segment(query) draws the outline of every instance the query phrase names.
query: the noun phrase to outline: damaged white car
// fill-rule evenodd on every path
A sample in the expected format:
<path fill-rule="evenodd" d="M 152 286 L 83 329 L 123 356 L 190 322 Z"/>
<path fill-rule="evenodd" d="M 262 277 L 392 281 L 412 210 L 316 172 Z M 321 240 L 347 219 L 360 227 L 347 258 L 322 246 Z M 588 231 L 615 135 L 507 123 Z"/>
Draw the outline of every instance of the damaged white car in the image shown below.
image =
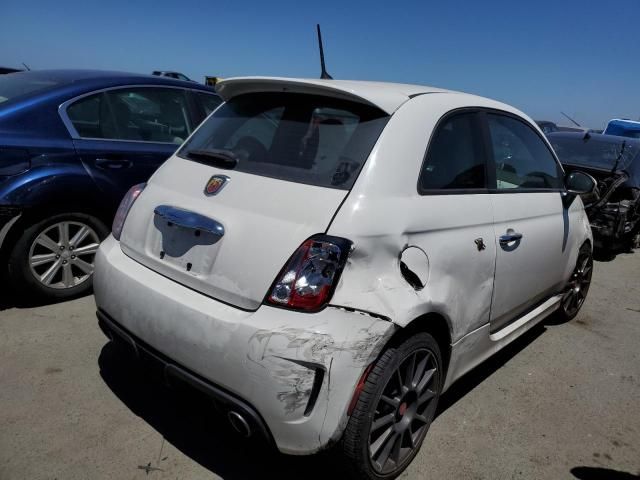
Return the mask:
<path fill-rule="evenodd" d="M 592 274 L 592 233 L 579 195 L 594 190 L 592 178 L 577 171 L 567 177 L 543 134 L 527 116 L 507 105 L 475 96 L 420 86 L 349 81 L 266 78 L 241 78 L 222 81 L 216 88 L 225 101 L 147 183 L 133 188 L 123 200 L 110 236 L 97 253 L 94 283 L 99 322 L 107 336 L 158 362 L 167 377 L 180 379 L 213 397 L 225 410 L 234 427 L 245 435 L 260 435 L 287 454 L 310 454 L 333 445 L 347 466 L 365 478 L 395 478 L 418 452 L 435 414 L 438 398 L 454 381 L 553 312 L 568 319 L 576 315 L 585 300 Z"/>

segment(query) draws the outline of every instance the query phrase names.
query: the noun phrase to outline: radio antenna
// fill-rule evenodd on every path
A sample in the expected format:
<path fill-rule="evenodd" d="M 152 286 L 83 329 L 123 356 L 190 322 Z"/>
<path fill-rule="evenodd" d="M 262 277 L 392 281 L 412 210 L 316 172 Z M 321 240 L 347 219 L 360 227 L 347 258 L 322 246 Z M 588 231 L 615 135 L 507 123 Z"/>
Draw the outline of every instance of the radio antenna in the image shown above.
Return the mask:
<path fill-rule="evenodd" d="M 321 33 L 320 26 L 321 25 L 317 24 L 317 32 L 319 47 L 321 67 L 321 74 L 320 79 L 333 79 L 333 77 L 327 73 L 325 63 L 323 45 Z"/>
<path fill-rule="evenodd" d="M 574 124 L 578 127 L 581 127 L 581 125 L 576 121 L 568 115 L 561 111 L 560 113 L 568 119 Z"/>

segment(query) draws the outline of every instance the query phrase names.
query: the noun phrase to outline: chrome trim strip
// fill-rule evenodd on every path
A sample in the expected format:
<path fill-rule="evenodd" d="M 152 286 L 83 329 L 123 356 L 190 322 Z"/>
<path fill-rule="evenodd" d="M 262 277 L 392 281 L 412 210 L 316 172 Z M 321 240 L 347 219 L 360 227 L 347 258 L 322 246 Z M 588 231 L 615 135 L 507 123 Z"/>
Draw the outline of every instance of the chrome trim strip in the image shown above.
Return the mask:
<path fill-rule="evenodd" d="M 119 90 L 131 88 L 153 88 L 176 89 L 220 96 L 216 93 L 203 90 L 178 86 L 162 85 L 136 84 L 130 84 L 104 88 L 96 90 L 79 95 L 60 104 L 58 108 L 58 113 L 63 123 L 67 129 L 72 139 L 77 140 L 83 139 L 88 140 L 96 140 L 122 142 L 148 143 L 161 144 L 167 144 L 178 145 L 172 142 L 156 142 L 140 140 L 106 139 L 104 138 L 81 137 L 73 125 L 67 114 L 67 109 L 69 105 L 85 97 L 114 90 Z"/>
<path fill-rule="evenodd" d="M 530 312 L 526 314 L 514 322 L 509 324 L 500 330 L 494 333 L 489 335 L 490 340 L 495 342 L 502 339 L 515 331 L 524 325 L 532 321 L 536 322 L 543 319 L 550 313 L 559 307 L 562 297 L 561 293 L 552 297 Z"/>
<path fill-rule="evenodd" d="M 160 205 L 154 208 L 154 213 L 168 222 L 184 228 L 208 232 L 219 237 L 223 236 L 225 232 L 223 225 L 215 220 L 200 214 L 187 210 L 167 205 Z"/>

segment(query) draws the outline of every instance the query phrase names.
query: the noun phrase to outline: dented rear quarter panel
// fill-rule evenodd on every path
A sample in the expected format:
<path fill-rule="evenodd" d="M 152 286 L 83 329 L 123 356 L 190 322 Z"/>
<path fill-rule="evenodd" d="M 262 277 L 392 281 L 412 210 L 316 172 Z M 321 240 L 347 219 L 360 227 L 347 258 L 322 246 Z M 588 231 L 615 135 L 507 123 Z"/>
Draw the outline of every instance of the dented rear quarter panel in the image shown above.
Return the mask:
<path fill-rule="evenodd" d="M 354 186 L 330 227 L 328 233 L 351 239 L 355 246 L 333 299 L 333 303 L 371 311 L 386 316 L 401 327 L 427 313 L 438 313 L 448 321 L 453 341 L 489 321 L 496 247 L 491 204 L 488 194 L 443 195 L 419 195 L 417 189 L 418 177 L 431 134 L 440 118 L 451 110 L 472 106 L 496 108 L 517 113 L 514 109 L 496 102 L 474 97 L 476 105 L 470 104 L 470 97 L 451 93 L 433 93 L 415 97 L 406 103 L 393 115 Z M 400 254 L 406 246 L 419 246 L 427 255 L 428 280 L 423 289 L 417 291 L 406 282 L 400 272 Z M 474 241 L 481 237 L 486 248 L 480 251 Z"/>

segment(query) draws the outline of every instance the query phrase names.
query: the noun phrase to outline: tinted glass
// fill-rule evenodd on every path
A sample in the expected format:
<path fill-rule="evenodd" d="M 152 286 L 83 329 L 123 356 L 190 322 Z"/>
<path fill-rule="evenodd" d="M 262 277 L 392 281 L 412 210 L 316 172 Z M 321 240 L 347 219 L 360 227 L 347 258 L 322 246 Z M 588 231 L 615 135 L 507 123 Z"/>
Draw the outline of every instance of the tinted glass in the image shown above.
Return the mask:
<path fill-rule="evenodd" d="M 185 93 L 182 89 L 159 88 L 133 88 L 107 91 L 106 95 L 115 120 L 116 134 L 108 138 L 131 140 L 181 144 L 191 132 L 189 117 Z"/>
<path fill-rule="evenodd" d="M 319 96 L 289 93 L 257 93 L 238 96 L 218 108 L 179 152 L 180 157 L 189 158 L 189 152 L 197 150 L 226 150 L 239 159 L 236 170 L 295 182 L 348 190 L 352 185 L 386 123 L 389 117 L 380 110 L 363 104 Z"/>
<path fill-rule="evenodd" d="M 523 122 L 508 116 L 493 114 L 488 114 L 487 116 L 496 169 L 497 189 L 549 189 L 561 188 L 562 181 L 558 165 L 551 152 L 542 139 L 537 135 L 533 129 Z"/>
<path fill-rule="evenodd" d="M 566 137 L 551 135 L 549 140 L 561 162 L 574 165 L 581 165 L 611 170 L 617 161 L 617 169 L 625 169 L 640 152 L 640 142 L 611 136 L 600 137 L 594 134 L 585 139 L 583 135 L 578 136 Z"/>
<path fill-rule="evenodd" d="M 103 94 L 97 94 L 88 97 L 84 97 L 71 105 L 67 108 L 67 114 L 77 132 L 80 137 L 89 138 L 104 138 L 102 131 L 100 119 L 103 118 L 103 124 L 109 123 L 113 123 L 108 109 L 103 101 Z"/>
<path fill-rule="evenodd" d="M 137 88 L 135 89 L 119 89 L 82 98 L 67 108 L 67 114 L 79 135 L 85 138 L 96 138 L 146 141 L 181 144 L 191 131 L 185 97 L 183 90 L 160 88 Z"/>
<path fill-rule="evenodd" d="M 198 101 L 202 106 L 206 116 L 207 116 L 217 108 L 222 102 L 221 98 L 218 95 L 202 93 L 199 92 L 195 94 Z"/>
<path fill-rule="evenodd" d="M 420 190 L 469 189 L 486 188 L 485 175 L 485 164 L 482 149 L 481 133 L 477 130 L 476 113 L 465 113 L 452 116 L 440 125 L 431 140 L 419 180 Z"/>
<path fill-rule="evenodd" d="M 53 80 L 36 76 L 26 73 L 13 73 L 6 75 L 0 75 L 0 104 L 8 101 L 16 97 L 39 92 L 55 87 L 59 83 Z"/>

